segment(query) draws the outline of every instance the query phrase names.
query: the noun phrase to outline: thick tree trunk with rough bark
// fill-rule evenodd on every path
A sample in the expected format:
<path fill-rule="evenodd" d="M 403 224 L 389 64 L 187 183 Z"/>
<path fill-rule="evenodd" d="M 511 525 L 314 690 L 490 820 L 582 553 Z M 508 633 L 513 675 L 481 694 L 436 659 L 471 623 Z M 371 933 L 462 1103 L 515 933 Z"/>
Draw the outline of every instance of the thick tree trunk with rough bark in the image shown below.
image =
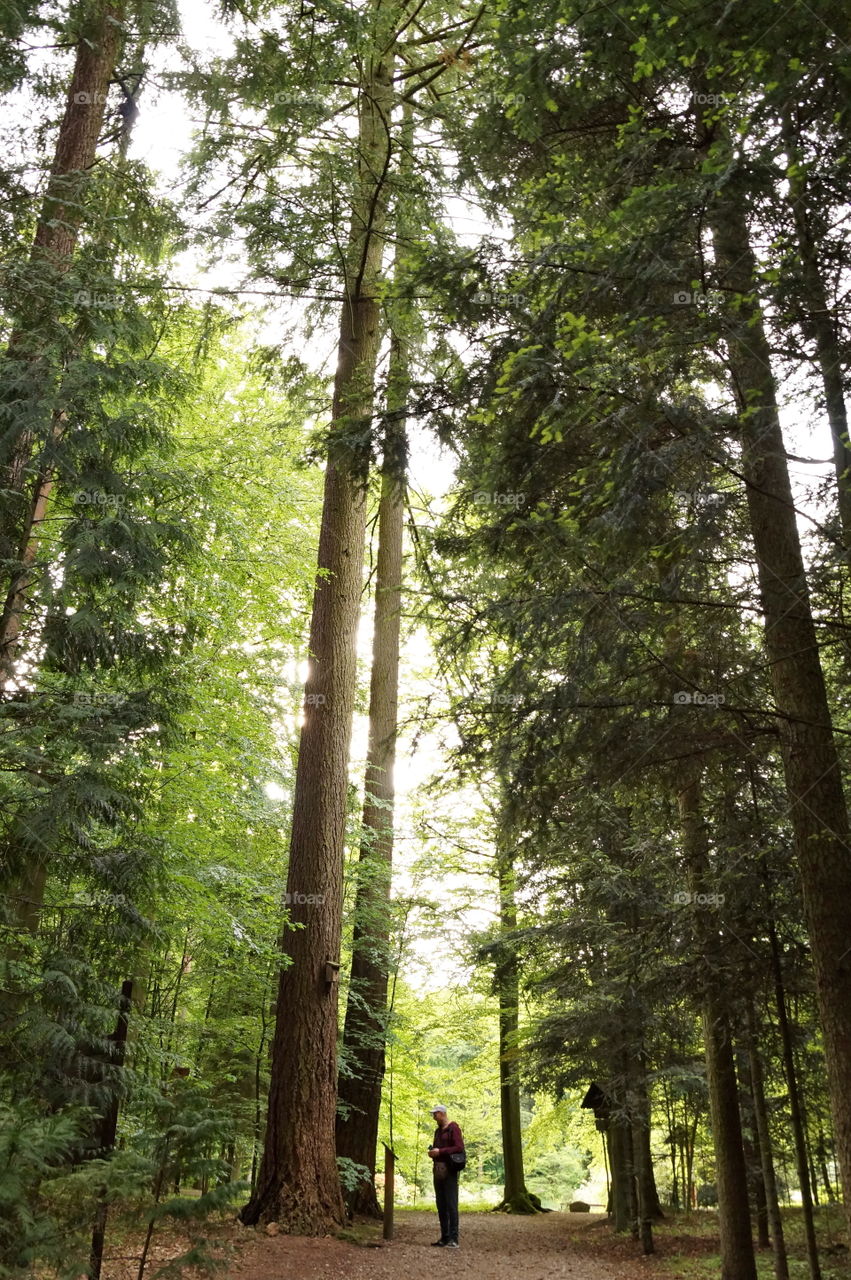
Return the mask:
<path fill-rule="evenodd" d="M 718 929 L 707 916 L 711 909 L 699 904 L 708 896 L 709 840 L 702 812 L 702 793 L 699 763 L 686 762 L 684 780 L 678 794 L 683 853 L 688 875 L 688 881 L 695 905 L 693 911 L 696 938 L 703 964 L 700 985 L 705 1056 L 715 1162 L 720 1236 L 721 1280 L 756 1280 L 757 1275 L 750 1220 L 747 1173 L 743 1149 L 734 1054 L 727 1011 L 717 976 Z"/>
<path fill-rule="evenodd" d="M 384 243 L 391 150 L 390 124 L 393 96 L 388 44 L 376 0 L 371 54 L 366 55 L 360 96 L 357 182 L 347 259 L 346 300 L 343 306 L 319 549 L 319 571 L 310 630 L 310 664 L 297 768 L 287 887 L 291 921 L 300 928 L 286 928 L 282 940 L 283 965 L 279 982 L 264 1152 L 254 1192 L 241 1217 L 245 1223 L 277 1221 L 284 1231 L 321 1235 L 346 1218 L 336 1163 L 335 1132 L 337 1089 L 337 979 L 342 917 L 342 878 L 349 748 L 356 686 L 356 641 L 362 589 L 366 516 L 367 442 L 374 413 L 374 377 L 380 338 L 379 287 Z"/>
<path fill-rule="evenodd" d="M 349 1211 L 381 1217 L 374 1182 L 381 1095 L 385 1066 L 390 936 L 389 904 L 394 830 L 394 771 L 396 751 L 404 527 L 406 428 L 404 412 L 409 392 L 407 353 L 403 337 L 392 335 L 378 525 L 373 638 L 363 828 L 355 903 L 351 976 L 343 1039 L 346 1074 L 340 1074 L 336 1138 L 337 1154 L 367 1167 L 370 1175 L 346 1196 Z"/>
<path fill-rule="evenodd" d="M 848 1225 L 851 1231 L 851 912 L 851 850 L 848 815 L 806 579 L 777 404 L 776 389 L 762 315 L 755 298 L 756 263 L 749 238 L 744 199 L 734 174 L 728 175 L 709 212 L 718 272 L 718 285 L 735 301 L 728 314 L 726 338 L 732 380 L 739 411 L 739 435 L 750 520 L 757 562 L 764 620 L 764 639 L 779 722 L 781 747 L 814 969 Z"/>

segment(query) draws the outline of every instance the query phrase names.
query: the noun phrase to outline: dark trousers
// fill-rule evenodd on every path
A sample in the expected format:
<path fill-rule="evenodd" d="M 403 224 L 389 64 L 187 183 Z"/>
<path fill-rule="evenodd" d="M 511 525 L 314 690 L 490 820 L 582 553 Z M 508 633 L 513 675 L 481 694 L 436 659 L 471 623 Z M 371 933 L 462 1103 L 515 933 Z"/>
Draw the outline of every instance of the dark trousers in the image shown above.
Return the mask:
<path fill-rule="evenodd" d="M 447 1175 L 441 1179 L 435 1178 L 434 1183 L 437 1210 L 439 1217 L 442 1240 L 458 1242 L 459 1228 L 458 1197 L 459 1186 L 458 1173 L 450 1169 Z"/>

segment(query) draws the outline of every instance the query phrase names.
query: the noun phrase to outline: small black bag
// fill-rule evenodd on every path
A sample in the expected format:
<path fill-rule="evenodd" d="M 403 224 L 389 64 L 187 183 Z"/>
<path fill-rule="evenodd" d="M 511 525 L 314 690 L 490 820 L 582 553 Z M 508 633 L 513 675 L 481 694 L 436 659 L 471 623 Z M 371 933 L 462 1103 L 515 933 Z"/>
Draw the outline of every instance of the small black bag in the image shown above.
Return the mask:
<path fill-rule="evenodd" d="M 450 1162 L 455 1171 L 459 1172 L 466 1167 L 467 1158 L 466 1151 L 450 1154 L 449 1159 Z"/>

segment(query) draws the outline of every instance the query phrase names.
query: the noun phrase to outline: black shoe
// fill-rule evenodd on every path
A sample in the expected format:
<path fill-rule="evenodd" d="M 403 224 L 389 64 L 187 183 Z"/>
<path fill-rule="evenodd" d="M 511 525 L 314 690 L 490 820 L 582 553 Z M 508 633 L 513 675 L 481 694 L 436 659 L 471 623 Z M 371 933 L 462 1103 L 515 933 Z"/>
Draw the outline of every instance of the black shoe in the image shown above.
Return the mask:
<path fill-rule="evenodd" d="M 450 1240 L 447 1245 L 447 1247 L 458 1248 L 460 1247 L 458 1240 Z"/>
<path fill-rule="evenodd" d="M 436 1242 L 433 1242 L 431 1247 L 445 1247 L 452 1242 L 442 1239 L 441 1239 Z"/>

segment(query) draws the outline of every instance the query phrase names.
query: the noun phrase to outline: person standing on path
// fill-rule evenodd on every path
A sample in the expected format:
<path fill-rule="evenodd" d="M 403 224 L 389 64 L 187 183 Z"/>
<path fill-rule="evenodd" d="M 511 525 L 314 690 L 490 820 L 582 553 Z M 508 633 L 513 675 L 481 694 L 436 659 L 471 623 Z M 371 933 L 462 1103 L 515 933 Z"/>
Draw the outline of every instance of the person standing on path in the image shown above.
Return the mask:
<path fill-rule="evenodd" d="M 432 1247 L 459 1247 L 458 1181 L 460 1170 L 458 1163 L 452 1160 L 453 1155 L 465 1155 L 465 1149 L 461 1130 L 457 1122 L 449 1122 L 445 1106 L 438 1104 L 431 1111 L 437 1126 L 432 1144 L 427 1151 L 433 1162 L 433 1172 L 436 1204 L 440 1223 L 441 1237 Z"/>

